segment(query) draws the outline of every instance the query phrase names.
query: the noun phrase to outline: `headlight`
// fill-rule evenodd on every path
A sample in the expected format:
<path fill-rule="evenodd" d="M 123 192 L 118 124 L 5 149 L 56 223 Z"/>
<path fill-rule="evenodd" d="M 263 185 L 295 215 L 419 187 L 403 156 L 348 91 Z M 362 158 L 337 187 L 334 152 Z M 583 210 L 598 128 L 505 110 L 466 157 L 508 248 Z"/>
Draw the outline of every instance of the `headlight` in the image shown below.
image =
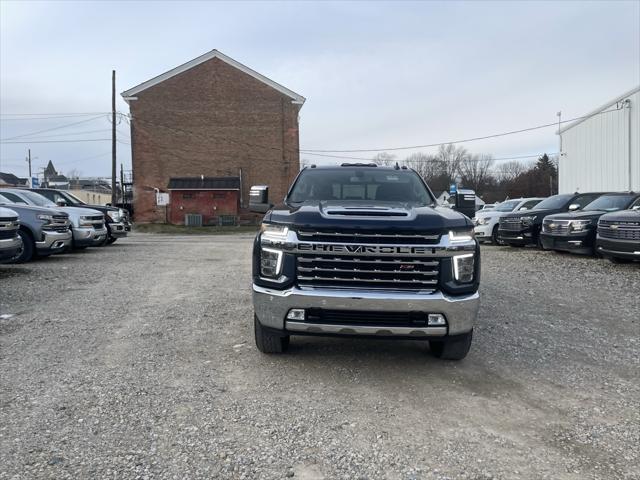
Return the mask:
<path fill-rule="evenodd" d="M 113 222 L 118 222 L 121 220 L 122 216 L 122 211 L 121 209 L 117 211 L 108 211 L 107 213 Z"/>
<path fill-rule="evenodd" d="M 53 220 L 53 216 L 52 215 L 44 214 L 38 214 L 37 217 L 38 219 L 46 222 L 47 223 L 51 222 Z"/>
<path fill-rule="evenodd" d="M 488 222 L 488 218 L 484 217 L 481 217 L 476 219 L 476 225 L 486 225 Z"/>
<path fill-rule="evenodd" d="M 453 257 L 453 261 L 454 277 L 457 282 L 464 283 L 468 283 L 473 281 L 474 275 L 474 262 L 475 258 L 473 252 L 468 254 L 460 255 Z"/>
<path fill-rule="evenodd" d="M 591 224 L 591 220 L 572 220 L 569 225 L 569 231 L 572 232 L 581 232 L 587 230 L 590 224 Z"/>
<path fill-rule="evenodd" d="M 93 223 L 89 216 L 80 216 L 78 223 L 78 225 L 82 227 L 86 227 L 93 226 Z"/>
<path fill-rule="evenodd" d="M 523 225 L 529 225 L 533 224 L 537 217 L 538 216 L 533 215 L 529 215 L 527 216 L 522 216 L 520 219 Z"/>
<path fill-rule="evenodd" d="M 261 226 L 261 233 L 262 237 L 269 240 L 278 241 L 286 241 L 289 230 L 287 226 L 278 225 L 274 224 L 262 223 Z"/>
<path fill-rule="evenodd" d="M 261 276 L 271 278 L 276 278 L 281 274 L 283 251 L 267 248 L 261 248 L 260 265 L 260 270 Z"/>
<path fill-rule="evenodd" d="M 469 230 L 457 230 L 449 231 L 449 238 L 451 242 L 460 242 L 471 241 L 474 237 L 474 233 L 473 228 Z"/>

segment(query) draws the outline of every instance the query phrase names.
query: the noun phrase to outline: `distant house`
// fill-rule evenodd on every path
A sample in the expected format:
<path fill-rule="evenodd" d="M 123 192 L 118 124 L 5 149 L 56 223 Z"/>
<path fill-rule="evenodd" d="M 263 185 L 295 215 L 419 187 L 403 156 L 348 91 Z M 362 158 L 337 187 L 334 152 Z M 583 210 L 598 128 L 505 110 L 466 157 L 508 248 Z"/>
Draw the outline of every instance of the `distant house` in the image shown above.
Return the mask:
<path fill-rule="evenodd" d="M 0 187 L 22 187 L 27 185 L 26 179 L 22 179 L 13 174 L 0 172 Z"/>

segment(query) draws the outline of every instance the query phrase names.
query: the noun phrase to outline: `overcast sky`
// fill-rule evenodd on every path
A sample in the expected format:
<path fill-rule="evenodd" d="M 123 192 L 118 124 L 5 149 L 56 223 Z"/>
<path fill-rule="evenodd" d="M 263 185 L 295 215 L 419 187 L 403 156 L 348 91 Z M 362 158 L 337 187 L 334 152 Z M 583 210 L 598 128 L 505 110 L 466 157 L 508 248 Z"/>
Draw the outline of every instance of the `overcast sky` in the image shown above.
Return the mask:
<path fill-rule="evenodd" d="M 553 122 L 559 109 L 565 118 L 579 117 L 640 83 L 640 1 L 572 2 L 422 2 L 410 3 L 354 2 L 316 3 L 284 2 L 233 3 L 185 2 L 19 2 L 0 0 L 0 138 L 32 142 L 0 144 L 0 171 L 27 176 L 25 153 L 31 147 L 34 172 L 50 159 L 64 174 L 75 168 L 85 175 L 110 175 L 110 141 L 66 143 L 70 140 L 108 138 L 110 126 L 106 113 L 110 108 L 111 69 L 117 69 L 118 93 L 215 48 L 308 98 L 300 118 L 301 147 L 311 149 L 363 149 L 434 143 L 498 133 Z M 464 144 L 470 151 L 504 157 L 556 152 L 559 144 L 553 127 L 535 132 Z M 97 112 L 91 116 L 37 119 L 23 114 L 55 114 Z M 130 146 L 118 143 L 118 161 L 130 169 Z M 22 135 L 77 122 L 84 123 L 27 137 Z M 123 141 L 128 142 L 128 125 L 118 126 Z M 128 113 L 128 106 L 118 97 L 117 109 Z"/>

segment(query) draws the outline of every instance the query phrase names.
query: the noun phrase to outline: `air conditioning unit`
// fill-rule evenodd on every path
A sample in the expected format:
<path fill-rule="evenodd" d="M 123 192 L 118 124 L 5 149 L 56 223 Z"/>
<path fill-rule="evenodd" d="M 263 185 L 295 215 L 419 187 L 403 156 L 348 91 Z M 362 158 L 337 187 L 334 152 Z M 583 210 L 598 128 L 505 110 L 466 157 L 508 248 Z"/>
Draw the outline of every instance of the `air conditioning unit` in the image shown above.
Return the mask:
<path fill-rule="evenodd" d="M 194 227 L 201 227 L 203 224 L 203 219 L 202 215 L 198 214 L 186 214 L 185 217 L 185 226 Z"/>

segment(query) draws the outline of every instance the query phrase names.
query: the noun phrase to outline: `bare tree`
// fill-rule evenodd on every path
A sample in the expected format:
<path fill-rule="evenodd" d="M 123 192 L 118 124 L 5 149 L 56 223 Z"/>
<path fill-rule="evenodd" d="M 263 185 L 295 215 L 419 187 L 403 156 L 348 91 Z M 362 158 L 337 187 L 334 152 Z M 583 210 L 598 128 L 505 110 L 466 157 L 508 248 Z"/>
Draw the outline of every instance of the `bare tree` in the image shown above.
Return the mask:
<path fill-rule="evenodd" d="M 461 146 L 456 146 L 452 144 L 447 145 L 440 145 L 436 154 L 436 159 L 441 162 L 442 173 L 447 176 L 450 181 L 453 180 L 460 170 L 461 161 L 468 156 L 467 150 Z"/>
<path fill-rule="evenodd" d="M 527 169 L 526 165 L 518 161 L 510 161 L 501 165 L 498 169 L 494 170 L 494 174 L 497 179 L 502 182 L 510 182 L 514 181 L 517 177 L 523 174 Z"/>
<path fill-rule="evenodd" d="M 491 176 L 491 168 L 494 163 L 494 161 L 491 155 L 466 155 L 461 159 L 459 167 L 465 185 L 470 187 L 477 191 L 483 190 Z"/>
<path fill-rule="evenodd" d="M 395 164 L 397 160 L 395 155 L 386 152 L 382 152 L 377 154 L 373 157 L 372 161 L 378 165 L 391 166 Z"/>
<path fill-rule="evenodd" d="M 441 163 L 437 158 L 432 155 L 426 154 L 422 152 L 418 152 L 410 155 L 404 159 L 401 163 L 417 171 L 427 182 L 431 179 L 441 174 L 442 172 Z"/>
<path fill-rule="evenodd" d="M 82 176 L 82 172 L 80 170 L 76 169 L 72 169 L 67 172 L 67 178 L 72 179 L 77 179 L 81 177 Z"/>

